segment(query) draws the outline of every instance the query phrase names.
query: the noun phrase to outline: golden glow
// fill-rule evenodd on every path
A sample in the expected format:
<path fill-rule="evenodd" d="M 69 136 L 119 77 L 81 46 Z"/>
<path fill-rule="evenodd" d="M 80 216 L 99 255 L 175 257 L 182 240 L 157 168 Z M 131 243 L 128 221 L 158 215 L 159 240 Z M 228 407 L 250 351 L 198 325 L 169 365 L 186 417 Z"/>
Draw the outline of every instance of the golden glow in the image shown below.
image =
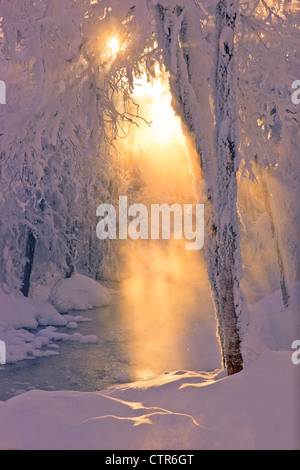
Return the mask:
<path fill-rule="evenodd" d="M 122 243 L 123 268 L 121 288 L 122 296 L 122 309 L 125 322 L 133 333 L 130 339 L 130 352 L 133 374 L 141 378 L 147 378 L 152 374 L 185 367 L 188 346 L 184 339 L 184 332 L 202 318 L 198 305 L 206 305 L 203 315 L 213 314 L 213 310 L 203 257 L 203 252 L 189 252 L 185 250 L 185 240 L 155 241 L 133 241 L 129 240 Z M 167 77 L 163 75 L 149 83 L 145 75 L 135 81 L 133 98 L 138 105 L 140 115 L 152 122 L 150 127 L 143 121 L 139 122 L 139 127 L 131 127 L 127 138 L 119 141 L 118 148 L 125 171 L 129 176 L 129 186 L 131 197 L 131 203 L 156 204 L 194 204 L 198 203 L 195 193 L 195 181 L 200 181 L 200 169 L 196 158 L 189 153 L 179 120 L 171 106 L 171 96 L 168 85 Z"/>
<path fill-rule="evenodd" d="M 120 48 L 120 43 L 117 37 L 114 37 L 109 40 L 108 47 L 110 55 L 115 55 L 119 52 Z"/>
<path fill-rule="evenodd" d="M 123 44 L 118 36 L 112 36 L 104 40 L 100 38 L 97 44 L 97 48 L 98 54 L 100 51 L 100 62 L 101 64 L 109 67 L 116 58 L 118 53 L 126 49 L 126 43 Z"/>
<path fill-rule="evenodd" d="M 183 141 L 183 137 L 179 118 L 175 114 L 171 106 L 171 95 L 165 84 L 164 86 L 161 80 L 153 80 L 152 83 L 147 80 L 147 76 L 144 74 L 142 78 L 135 81 L 134 96 L 139 102 L 142 99 L 151 115 L 152 124 L 151 125 L 151 129 L 145 130 L 146 134 L 145 138 L 150 138 L 154 141 L 160 143 L 166 143 L 177 136 L 179 140 Z"/>
<path fill-rule="evenodd" d="M 273 267 L 278 265 L 278 260 L 275 245 L 275 239 L 272 230 L 270 215 L 268 212 L 271 209 L 274 219 L 276 229 L 280 235 L 280 227 L 284 227 L 288 224 L 287 213 L 284 209 L 289 191 L 288 185 L 283 185 L 278 178 L 274 177 L 274 172 L 278 166 L 278 162 L 274 166 L 263 164 L 258 164 L 253 162 L 253 169 L 255 176 L 255 180 L 238 177 L 238 189 L 239 209 L 243 208 L 240 214 L 244 232 L 241 238 L 241 247 L 243 255 L 244 272 L 245 276 L 241 283 L 242 288 L 246 295 L 250 304 L 256 303 L 261 297 L 261 292 L 270 292 L 272 289 L 272 284 L 278 275 L 278 271 Z"/>
<path fill-rule="evenodd" d="M 197 307 L 202 303 L 200 297 L 201 283 L 206 277 L 203 261 L 199 253 L 185 251 L 184 242 L 172 240 L 168 242 L 160 242 L 130 241 L 124 247 L 125 256 L 124 277 L 122 284 L 122 304 L 126 322 L 133 331 L 133 335 L 130 339 L 130 353 L 133 372 L 136 377 L 144 379 L 158 373 L 187 368 L 186 357 L 188 353 L 188 345 L 185 341 L 185 334 L 188 329 L 192 330 L 202 316 Z M 209 291 L 206 285 L 203 290 Z"/>

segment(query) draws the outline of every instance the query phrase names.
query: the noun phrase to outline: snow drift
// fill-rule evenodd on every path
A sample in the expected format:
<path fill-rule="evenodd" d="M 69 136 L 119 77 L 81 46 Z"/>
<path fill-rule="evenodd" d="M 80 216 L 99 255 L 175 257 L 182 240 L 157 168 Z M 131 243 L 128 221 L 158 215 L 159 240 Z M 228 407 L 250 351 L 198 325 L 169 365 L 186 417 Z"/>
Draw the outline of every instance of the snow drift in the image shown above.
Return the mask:
<path fill-rule="evenodd" d="M 75 274 L 72 278 L 60 280 L 54 287 L 50 295 L 49 299 L 52 305 L 60 312 L 66 312 L 72 310 L 88 310 L 96 307 L 100 307 L 109 305 L 111 301 L 111 296 L 108 290 L 103 286 L 94 280 L 79 274 Z"/>
<path fill-rule="evenodd" d="M 223 378 L 223 373 L 176 372 L 130 385 L 122 385 L 103 393 L 53 392 L 32 391 L 0 404 L 0 449 L 51 449 L 91 450 L 152 449 L 160 450 L 177 449 L 216 449 L 220 450 L 297 449 L 298 442 L 297 403 L 297 369 L 291 362 L 289 352 L 266 352 L 244 371 L 232 377 Z"/>
<path fill-rule="evenodd" d="M 71 279 L 59 281 L 50 294 L 50 300 L 46 302 L 48 289 L 41 286 L 35 286 L 30 300 L 22 296 L 17 297 L 0 292 L 0 339 L 5 342 L 7 353 L 7 363 L 13 363 L 27 359 L 57 355 L 59 352 L 52 350 L 53 341 L 74 341 L 82 343 L 97 343 L 97 337 L 93 335 L 85 336 L 79 333 L 68 334 L 56 330 L 60 327 L 66 327 L 71 330 L 77 329 L 78 323 L 89 320 L 79 315 L 61 314 L 57 310 L 63 313 L 73 310 L 86 310 L 110 304 L 111 295 L 105 287 L 89 278 L 77 274 Z"/>

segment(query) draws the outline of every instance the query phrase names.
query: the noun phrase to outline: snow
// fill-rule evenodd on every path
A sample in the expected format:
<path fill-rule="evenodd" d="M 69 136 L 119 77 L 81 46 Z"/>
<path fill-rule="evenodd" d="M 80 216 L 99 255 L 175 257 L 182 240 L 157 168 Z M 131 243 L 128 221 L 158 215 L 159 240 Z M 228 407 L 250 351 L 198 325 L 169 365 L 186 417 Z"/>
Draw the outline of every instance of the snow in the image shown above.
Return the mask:
<path fill-rule="evenodd" d="M 10 328 L 36 328 L 38 325 L 37 319 L 38 313 L 38 309 L 33 303 L 28 300 L 21 298 L 17 298 L 0 293 L 0 329 L 2 330 Z"/>
<path fill-rule="evenodd" d="M 30 287 L 29 297 L 37 301 L 43 302 L 47 302 L 49 298 L 50 292 L 50 288 L 48 287 L 39 285 L 35 283 L 31 283 L 31 289 Z"/>
<path fill-rule="evenodd" d="M 21 296 L 17 297 L 0 292 L 0 339 L 5 342 L 7 355 L 6 360 L 8 364 L 28 359 L 58 355 L 58 351 L 53 351 L 53 341 L 73 341 L 89 344 L 95 344 L 98 340 L 97 336 L 91 335 L 85 336 L 78 333 L 68 334 L 57 331 L 57 328 L 77 329 L 79 323 L 89 320 L 79 315 L 63 315 L 57 311 L 56 307 L 63 312 L 74 310 L 86 310 L 98 306 L 107 305 L 111 300 L 111 295 L 105 287 L 93 280 L 77 273 L 74 278 L 60 281 L 52 291 L 43 286 L 35 285 L 29 300 Z M 52 306 L 48 300 L 52 301 Z"/>
<path fill-rule="evenodd" d="M 52 341 L 70 341 L 83 343 L 88 344 L 94 344 L 98 342 L 98 338 L 94 335 L 87 335 L 85 336 L 79 333 L 68 334 L 64 333 L 57 332 L 57 329 L 53 327 L 48 327 L 40 331 L 36 334 L 38 338 L 42 337 L 43 338 L 47 341 L 47 340 Z"/>
<path fill-rule="evenodd" d="M 298 336 L 300 323 L 299 316 L 299 307 L 298 303 L 299 289 L 299 283 L 293 283 L 290 287 L 291 292 L 290 307 L 287 309 L 283 307 L 281 293 L 277 291 L 271 295 L 264 297 L 251 308 L 255 321 L 263 342 L 266 347 L 272 350 L 282 351 L 289 350 L 294 339 Z"/>
<path fill-rule="evenodd" d="M 268 352 L 259 357 L 247 370 L 228 378 L 217 372 L 211 373 L 184 372 L 179 374 L 173 373 L 128 385 L 118 386 L 103 393 L 55 392 L 31 391 L 0 404 L 0 449 L 42 449 L 69 449 L 73 450 L 122 449 L 219 449 L 257 449 L 297 449 L 297 441 L 297 368 L 291 364 L 290 352 Z"/>
<path fill-rule="evenodd" d="M 294 295 L 289 310 L 283 310 L 280 304 L 280 292 L 275 292 L 251 307 L 251 313 L 258 323 L 265 347 L 264 351 L 240 373 L 230 377 L 222 369 L 211 372 L 177 371 L 152 377 L 129 384 L 122 384 L 98 393 L 67 392 L 29 391 L 0 404 L 0 449 L 41 450 L 71 449 L 96 450 L 148 449 L 163 450 L 187 449 L 200 450 L 291 450 L 299 448 L 298 415 L 299 368 L 291 363 L 291 341 L 296 337 L 298 324 L 294 313 L 299 284 L 295 284 L 292 289 Z M 276 343 L 271 344 L 273 350 L 267 347 L 273 335 L 273 330 L 266 327 L 271 317 L 280 318 L 280 312 L 286 315 L 286 323 L 291 323 L 290 328 L 276 329 Z M 41 331 L 36 339 L 51 339 L 56 333 L 55 327 L 49 327 Z M 120 382 L 127 379 L 124 374 L 118 378 Z"/>
<path fill-rule="evenodd" d="M 88 310 L 96 307 L 100 307 L 109 305 L 111 301 L 111 296 L 106 288 L 94 280 L 79 274 L 75 274 L 72 278 L 60 280 L 55 286 L 50 294 L 50 301 L 59 312 L 66 312 L 72 310 Z"/>

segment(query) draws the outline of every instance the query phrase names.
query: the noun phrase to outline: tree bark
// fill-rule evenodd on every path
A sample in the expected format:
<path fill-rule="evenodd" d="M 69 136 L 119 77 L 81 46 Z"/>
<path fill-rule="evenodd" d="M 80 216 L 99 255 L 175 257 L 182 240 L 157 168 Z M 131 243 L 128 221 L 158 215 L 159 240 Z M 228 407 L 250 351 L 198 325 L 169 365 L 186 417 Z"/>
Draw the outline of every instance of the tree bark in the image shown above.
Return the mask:
<path fill-rule="evenodd" d="M 215 148 L 217 172 L 217 225 L 218 231 L 217 236 L 218 244 L 217 280 L 219 291 L 217 314 L 222 317 L 224 332 L 224 357 L 229 376 L 243 369 L 243 360 L 240 348 L 241 339 L 240 334 L 239 320 L 242 315 L 242 295 L 240 287 L 240 281 L 242 277 L 242 263 L 240 249 L 240 235 L 237 208 L 237 173 L 239 164 L 238 151 L 238 122 L 236 104 L 236 81 L 234 51 L 235 28 L 239 9 L 239 0 L 220 0 L 217 6 L 216 17 L 216 30 L 217 34 L 216 47 L 216 62 L 214 88 L 214 98 L 216 123 L 215 130 Z"/>
<path fill-rule="evenodd" d="M 26 297 L 28 297 L 30 289 L 30 280 L 32 272 L 33 265 L 36 245 L 36 240 L 33 233 L 31 229 L 29 229 L 27 239 L 25 252 L 25 256 L 27 260 L 24 268 L 22 284 L 21 290 L 22 294 Z"/>
<path fill-rule="evenodd" d="M 222 50 L 217 49 L 216 57 L 215 94 L 216 117 L 215 148 L 211 136 L 214 123 L 210 126 L 206 121 L 211 113 L 208 101 L 208 89 L 205 85 L 206 98 L 201 86 L 197 72 L 192 65 L 201 63 L 201 48 L 197 40 L 197 30 L 198 26 L 194 11 L 186 10 L 178 6 L 171 11 L 159 4 L 156 7 L 157 24 L 159 28 L 157 32 L 159 45 L 163 51 L 164 63 L 170 75 L 170 84 L 174 109 L 181 118 L 187 134 L 193 137 L 195 147 L 199 156 L 204 179 L 207 200 L 206 209 L 206 232 L 205 251 L 209 278 L 214 298 L 218 323 L 218 330 L 224 363 L 229 375 L 239 372 L 243 367 L 243 360 L 240 348 L 241 340 L 237 317 L 242 314 L 240 286 L 239 282 L 242 264 L 239 254 L 239 228 L 236 204 L 237 196 L 237 182 L 236 178 L 237 156 L 236 116 L 230 113 L 235 106 L 235 84 L 229 79 L 232 74 L 234 29 L 237 12 L 230 7 L 229 12 L 226 2 L 219 2 L 217 13 L 218 45 L 225 28 L 230 28 L 230 34 L 222 46 Z M 220 134 L 223 118 L 227 120 L 227 139 L 222 139 Z M 219 98 L 225 94 L 230 101 L 223 100 L 222 107 Z M 225 211 L 229 218 L 224 224 L 223 216 Z M 207 111 L 205 116 L 203 112 L 204 106 Z M 234 90 L 230 89 L 231 84 Z"/>

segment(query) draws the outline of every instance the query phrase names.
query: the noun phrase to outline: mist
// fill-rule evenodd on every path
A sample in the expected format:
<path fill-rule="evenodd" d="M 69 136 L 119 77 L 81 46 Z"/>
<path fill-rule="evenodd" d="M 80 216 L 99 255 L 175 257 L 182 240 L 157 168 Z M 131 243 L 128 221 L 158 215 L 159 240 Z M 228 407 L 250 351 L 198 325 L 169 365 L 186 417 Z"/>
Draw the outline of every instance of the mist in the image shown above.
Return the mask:
<path fill-rule="evenodd" d="M 213 318 L 214 312 L 203 251 L 186 251 L 186 240 L 174 240 L 142 240 L 121 242 L 122 263 L 121 276 L 121 308 L 123 320 L 131 328 L 131 337 L 129 343 L 129 351 L 133 374 L 138 377 L 146 377 L 150 375 L 180 368 L 185 369 L 191 366 L 197 348 L 196 341 L 194 347 L 189 344 L 185 335 L 195 330 L 200 323 Z M 152 204 L 190 204 L 194 205 L 203 203 L 198 197 L 201 173 L 195 154 L 190 153 L 180 123 L 171 106 L 171 97 L 168 87 L 167 77 L 163 75 L 149 83 L 146 77 L 137 80 L 133 95 L 141 114 L 151 125 L 143 121 L 133 128 L 127 138 L 117 143 L 124 169 L 130 176 L 129 196 L 131 204 L 143 204 L 149 207 Z"/>

